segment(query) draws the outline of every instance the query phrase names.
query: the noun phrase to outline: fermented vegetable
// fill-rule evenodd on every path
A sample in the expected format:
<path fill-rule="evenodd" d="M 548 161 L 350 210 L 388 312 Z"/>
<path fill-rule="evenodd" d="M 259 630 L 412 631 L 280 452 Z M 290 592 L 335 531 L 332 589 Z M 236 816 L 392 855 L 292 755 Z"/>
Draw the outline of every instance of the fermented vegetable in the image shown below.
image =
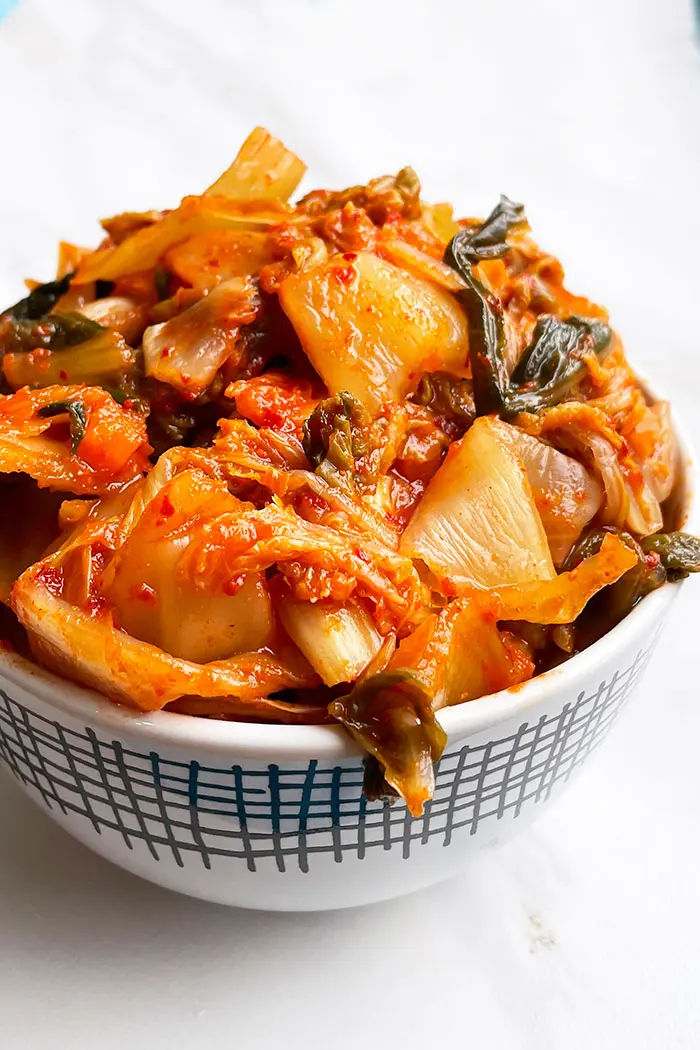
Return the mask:
<path fill-rule="evenodd" d="M 456 577 L 468 579 L 479 586 L 488 587 L 504 582 L 519 583 L 534 579 L 551 579 L 555 574 L 545 532 L 523 462 L 511 444 L 506 424 L 484 417 L 475 422 L 464 438 L 452 445 L 443 464 L 430 483 L 402 538 L 401 551 L 413 558 L 422 559 L 439 579 L 448 582 Z"/>
<path fill-rule="evenodd" d="M 566 290 L 561 264 L 532 241 L 523 206 L 503 197 L 485 220 L 457 217 L 449 204 L 427 204 L 413 168 L 338 190 L 314 190 L 290 204 L 306 166 L 282 142 L 257 127 L 227 169 L 206 191 L 161 210 L 124 213 L 102 221 L 105 238 L 95 252 L 62 243 L 58 275 L 0 314 L 0 603 L 16 639 L 44 666 L 123 705 L 196 717 L 342 725 L 365 755 L 366 798 L 402 800 L 417 817 L 435 790 L 434 768 L 446 744 L 440 711 L 520 685 L 592 644 L 654 590 L 700 570 L 700 540 L 681 532 L 684 477 L 668 403 L 653 400 L 635 375 L 603 308 Z"/>
<path fill-rule="evenodd" d="M 332 394 L 347 390 L 376 413 L 386 401 L 400 399 L 415 388 L 422 373 L 441 367 L 462 368 L 467 358 L 467 328 L 464 314 L 452 295 L 429 282 L 420 279 L 366 251 L 333 256 L 321 266 L 287 277 L 279 289 L 280 302 L 299 337 L 304 351 Z"/>
<path fill-rule="evenodd" d="M 647 555 L 656 555 L 659 559 L 669 578 L 674 579 L 684 578 L 691 573 L 700 572 L 700 540 L 693 536 L 680 532 L 650 535 L 642 541 L 642 548 Z"/>

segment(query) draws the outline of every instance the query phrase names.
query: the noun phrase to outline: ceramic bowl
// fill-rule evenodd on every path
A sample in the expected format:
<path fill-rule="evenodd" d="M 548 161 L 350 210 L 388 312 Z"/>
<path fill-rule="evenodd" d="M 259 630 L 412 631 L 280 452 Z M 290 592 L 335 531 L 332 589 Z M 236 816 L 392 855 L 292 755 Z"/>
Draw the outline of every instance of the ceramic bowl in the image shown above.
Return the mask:
<path fill-rule="evenodd" d="M 445 710 L 439 717 L 448 735 L 447 748 L 437 767 L 435 795 L 421 818 L 413 819 L 403 804 L 371 803 L 362 795 L 362 757 L 343 731 L 332 727 L 264 725 L 203 720 L 171 713 L 140 714 L 114 705 L 97 694 L 64 681 L 11 653 L 0 653 L 0 758 L 30 797 L 76 838 L 117 865 L 170 889 L 227 905 L 276 910 L 315 910 L 359 905 L 401 895 L 451 876 L 479 849 L 505 840 L 545 810 L 595 752 L 612 727 L 643 672 L 680 585 L 669 584 L 645 598 L 614 630 L 572 660 L 516 689 Z"/>

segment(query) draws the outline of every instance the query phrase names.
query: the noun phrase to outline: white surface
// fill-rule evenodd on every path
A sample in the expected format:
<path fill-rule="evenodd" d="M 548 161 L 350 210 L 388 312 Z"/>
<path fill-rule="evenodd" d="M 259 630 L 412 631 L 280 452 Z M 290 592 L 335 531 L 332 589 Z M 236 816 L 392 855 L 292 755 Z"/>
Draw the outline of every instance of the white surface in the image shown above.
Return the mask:
<path fill-rule="evenodd" d="M 0 174 L 0 302 L 20 295 L 19 275 L 49 276 L 57 238 L 96 240 L 95 215 L 168 203 L 211 182 L 254 122 L 266 123 L 309 161 L 312 183 L 349 184 L 410 161 L 421 174 L 427 198 L 451 198 L 467 213 L 485 212 L 501 190 L 525 202 L 538 239 L 564 257 L 572 288 L 606 301 L 640 371 L 654 373 L 686 417 L 700 445 L 698 335 L 692 304 L 698 303 L 700 56 L 692 44 L 689 3 L 642 0 L 422 3 L 299 1 L 276 3 L 152 0 L 24 0 L 0 27 L 0 121 L 4 133 Z M 460 879 L 402 901 L 355 912 L 289 917 L 232 912 L 174 897 L 112 869 L 62 834 L 4 778 L 0 782 L 0 1042 L 4 1050 L 120 1050 L 124 1047 L 315 1047 L 475 1045 L 494 1050 L 696 1050 L 700 1042 L 700 833 L 698 820 L 700 708 L 695 677 L 699 592 L 690 581 L 641 690 L 593 766 L 551 814 L 519 841 L 483 858 Z"/>

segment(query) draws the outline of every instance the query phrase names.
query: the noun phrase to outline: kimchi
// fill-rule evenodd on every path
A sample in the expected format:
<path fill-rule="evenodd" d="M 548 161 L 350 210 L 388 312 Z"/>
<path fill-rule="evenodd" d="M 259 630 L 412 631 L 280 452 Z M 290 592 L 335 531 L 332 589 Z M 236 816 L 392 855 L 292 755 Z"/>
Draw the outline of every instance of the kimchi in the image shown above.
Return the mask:
<path fill-rule="evenodd" d="M 651 397 L 636 377 L 603 308 L 566 290 L 561 263 L 534 244 L 523 207 L 502 196 L 487 219 L 455 218 L 450 204 L 427 204 L 412 168 L 342 190 L 315 190 L 291 203 L 306 166 L 278 140 L 257 127 L 222 177 L 170 210 L 126 213 L 103 221 L 104 239 L 94 251 L 62 243 L 57 276 L 0 314 L 0 597 L 34 660 L 122 705 L 210 718 L 343 725 L 365 752 L 368 797 L 401 797 L 417 816 L 434 790 L 434 766 L 446 744 L 438 710 L 518 685 L 575 655 L 616 624 L 648 591 L 700 568 L 700 542 L 678 530 L 683 478 L 668 405 Z"/>

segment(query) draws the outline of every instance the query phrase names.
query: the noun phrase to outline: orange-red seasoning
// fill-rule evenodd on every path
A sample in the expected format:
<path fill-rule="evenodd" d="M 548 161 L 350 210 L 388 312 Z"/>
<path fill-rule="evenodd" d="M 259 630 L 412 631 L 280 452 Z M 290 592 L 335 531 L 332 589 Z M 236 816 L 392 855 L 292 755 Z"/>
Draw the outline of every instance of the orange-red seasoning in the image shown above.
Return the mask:
<path fill-rule="evenodd" d="M 175 510 L 175 508 L 171 501 L 169 497 L 166 492 L 163 496 L 161 504 L 161 513 L 165 518 L 172 516 Z"/>
<path fill-rule="evenodd" d="M 153 606 L 157 605 L 157 595 L 154 589 L 146 583 L 144 581 L 132 589 L 132 597 L 136 600 L 143 601 Z"/>
<path fill-rule="evenodd" d="M 229 596 L 235 596 L 242 588 L 245 582 L 245 574 L 241 574 L 224 582 L 223 587 L 223 592 Z"/>
<path fill-rule="evenodd" d="M 346 266 L 335 266 L 332 271 L 332 275 L 337 282 L 344 285 L 349 285 L 356 275 L 356 271 L 353 265 L 350 264 Z"/>
<path fill-rule="evenodd" d="M 86 603 L 86 609 L 91 616 L 98 616 L 106 611 L 107 605 L 105 599 L 100 596 L 91 596 Z"/>
<path fill-rule="evenodd" d="M 52 566 L 46 566 L 37 573 L 37 582 L 55 596 L 60 596 L 63 588 L 64 579 L 62 570 Z"/>

